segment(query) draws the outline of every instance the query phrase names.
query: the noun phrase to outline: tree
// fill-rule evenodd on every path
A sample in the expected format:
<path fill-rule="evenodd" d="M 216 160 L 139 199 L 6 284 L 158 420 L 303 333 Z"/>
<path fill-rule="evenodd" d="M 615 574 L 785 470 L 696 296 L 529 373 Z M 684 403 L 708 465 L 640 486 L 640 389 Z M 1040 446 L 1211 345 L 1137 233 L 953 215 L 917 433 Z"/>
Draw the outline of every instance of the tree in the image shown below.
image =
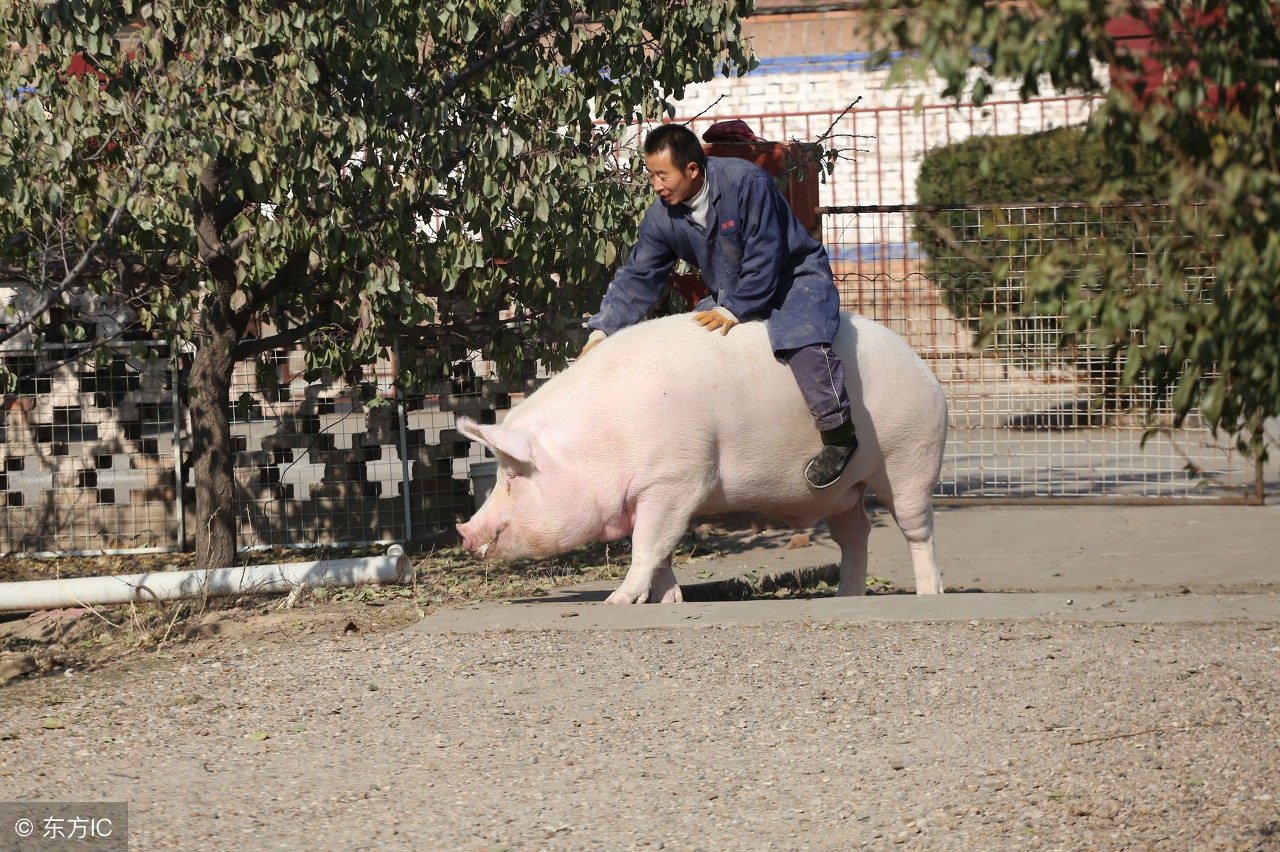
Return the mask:
<path fill-rule="evenodd" d="M 738 30 L 751 5 L 733 0 L 541 0 L 439 0 L 337 0 L 321 3 L 262 1 L 145 3 L 129 0 L 0 1 L 0 26 L 16 43 L 0 54 L 0 266 L 36 294 L 36 309 L 0 333 L 0 341 L 41 324 L 68 293 L 90 290 L 128 300 L 145 329 L 195 346 L 189 389 L 197 509 L 196 552 L 201 567 L 225 567 L 235 558 L 229 388 L 234 365 L 279 347 L 305 341 L 311 373 L 347 374 L 401 342 L 402 382 L 420 382 L 447 371 L 449 343 L 481 348 L 509 375 L 530 357 L 561 367 L 582 316 L 594 310 L 620 252 L 633 239 L 643 198 L 633 168 L 615 155 L 622 134 L 638 120 L 659 118 L 688 85 L 721 71 L 743 73 L 754 61 Z"/>
<path fill-rule="evenodd" d="M 1265 461 L 1268 445 L 1266 421 L 1280 413 L 1280 59 L 1280 4 L 1226 0 L 1160 0 L 1125 3 L 1091 0 L 1062 3 L 996 3 L 973 0 L 874 0 L 867 14 L 879 61 L 894 64 L 898 78 L 931 68 L 943 84 L 943 96 L 984 102 L 997 78 L 1017 81 L 1024 99 L 1038 94 L 1043 86 L 1103 94 L 1089 129 L 1123 166 L 1143 147 L 1162 151 L 1159 184 L 1171 206 L 1175 225 L 1145 234 L 1150 259 L 1137 281 L 1115 245 L 1082 257 L 1063 245 L 1029 270 L 1023 314 L 1065 314 L 1063 345 L 1097 344 L 1119 363 L 1124 383 L 1150 382 L 1159 397 L 1170 392 L 1177 424 L 1196 409 L 1213 428 L 1235 435 L 1238 447 Z M 1142 50 L 1131 49 L 1116 25 L 1121 19 L 1150 35 Z M 1123 175 L 1094 187 L 1094 201 L 1113 200 Z M 988 329 L 1008 318 L 989 317 Z"/>

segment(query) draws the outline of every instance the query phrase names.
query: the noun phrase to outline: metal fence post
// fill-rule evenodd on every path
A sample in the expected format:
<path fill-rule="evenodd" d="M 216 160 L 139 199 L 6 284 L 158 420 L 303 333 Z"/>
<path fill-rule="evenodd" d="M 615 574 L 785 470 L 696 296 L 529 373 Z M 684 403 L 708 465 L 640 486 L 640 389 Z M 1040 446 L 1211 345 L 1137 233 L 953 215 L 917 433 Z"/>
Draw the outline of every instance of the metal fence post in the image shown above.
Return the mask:
<path fill-rule="evenodd" d="M 181 404 L 180 384 L 181 380 L 181 351 L 177 341 L 171 342 L 171 394 L 176 490 L 176 531 L 175 535 L 177 550 L 181 552 L 185 551 L 185 492 L 184 483 L 185 479 L 182 455 L 182 427 L 184 419 Z"/>
<path fill-rule="evenodd" d="M 408 432 L 406 407 L 397 387 L 397 402 L 400 452 L 402 473 L 402 494 L 404 513 L 404 539 L 406 543 L 412 540 L 412 519 L 410 486 L 411 482 L 407 438 Z M 395 361 L 394 372 L 398 375 L 400 357 L 398 341 L 393 346 Z"/>

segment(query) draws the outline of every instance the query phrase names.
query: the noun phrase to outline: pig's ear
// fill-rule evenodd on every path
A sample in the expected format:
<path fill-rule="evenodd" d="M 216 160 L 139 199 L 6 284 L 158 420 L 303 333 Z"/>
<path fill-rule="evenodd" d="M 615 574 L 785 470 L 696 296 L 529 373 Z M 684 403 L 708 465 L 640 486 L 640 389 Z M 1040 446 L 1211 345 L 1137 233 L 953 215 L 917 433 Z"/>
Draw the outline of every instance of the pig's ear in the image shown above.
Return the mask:
<path fill-rule="evenodd" d="M 498 454 L 504 467 L 512 472 L 527 475 L 535 468 L 532 437 L 528 433 L 501 425 L 481 425 L 462 417 L 458 421 L 458 430 L 466 436 L 485 445 Z"/>

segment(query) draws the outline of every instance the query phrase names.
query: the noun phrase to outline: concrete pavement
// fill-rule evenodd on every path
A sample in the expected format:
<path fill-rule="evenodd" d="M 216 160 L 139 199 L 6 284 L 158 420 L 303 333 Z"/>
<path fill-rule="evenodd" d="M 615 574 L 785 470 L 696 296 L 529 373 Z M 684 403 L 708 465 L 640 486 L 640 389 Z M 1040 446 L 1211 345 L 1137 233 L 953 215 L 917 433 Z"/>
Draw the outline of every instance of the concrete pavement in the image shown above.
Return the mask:
<path fill-rule="evenodd" d="M 948 594 L 934 598 L 907 594 L 915 587 L 906 545 L 887 512 L 873 510 L 868 572 L 880 588 L 901 593 L 852 598 L 724 600 L 746 580 L 793 575 L 833 580 L 839 553 L 822 526 L 812 530 L 732 531 L 706 539 L 715 555 L 695 555 L 677 572 L 689 602 L 677 605 L 605 606 L 601 602 L 618 583 L 597 583 L 561 589 L 546 597 L 520 599 L 437 612 L 410 629 L 425 632 L 641 628 L 686 624 L 759 624 L 801 620 L 842 621 L 922 621 L 1037 618 L 1121 622 L 1280 621 L 1280 504 L 1254 507 L 1201 504 L 1158 506 L 979 506 L 938 508 L 935 528 L 939 561 Z M 809 546 L 789 547 L 796 532 L 808 533 Z"/>

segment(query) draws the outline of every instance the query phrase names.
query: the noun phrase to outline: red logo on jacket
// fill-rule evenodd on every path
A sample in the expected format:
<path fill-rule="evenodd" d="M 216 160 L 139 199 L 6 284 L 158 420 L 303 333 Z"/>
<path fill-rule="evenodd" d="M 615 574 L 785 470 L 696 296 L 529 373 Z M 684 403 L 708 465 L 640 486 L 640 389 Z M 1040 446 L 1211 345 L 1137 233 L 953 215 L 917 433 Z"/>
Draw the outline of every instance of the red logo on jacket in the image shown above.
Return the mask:
<path fill-rule="evenodd" d="M 730 220 L 721 224 L 722 230 L 732 227 L 736 224 L 736 220 Z"/>

